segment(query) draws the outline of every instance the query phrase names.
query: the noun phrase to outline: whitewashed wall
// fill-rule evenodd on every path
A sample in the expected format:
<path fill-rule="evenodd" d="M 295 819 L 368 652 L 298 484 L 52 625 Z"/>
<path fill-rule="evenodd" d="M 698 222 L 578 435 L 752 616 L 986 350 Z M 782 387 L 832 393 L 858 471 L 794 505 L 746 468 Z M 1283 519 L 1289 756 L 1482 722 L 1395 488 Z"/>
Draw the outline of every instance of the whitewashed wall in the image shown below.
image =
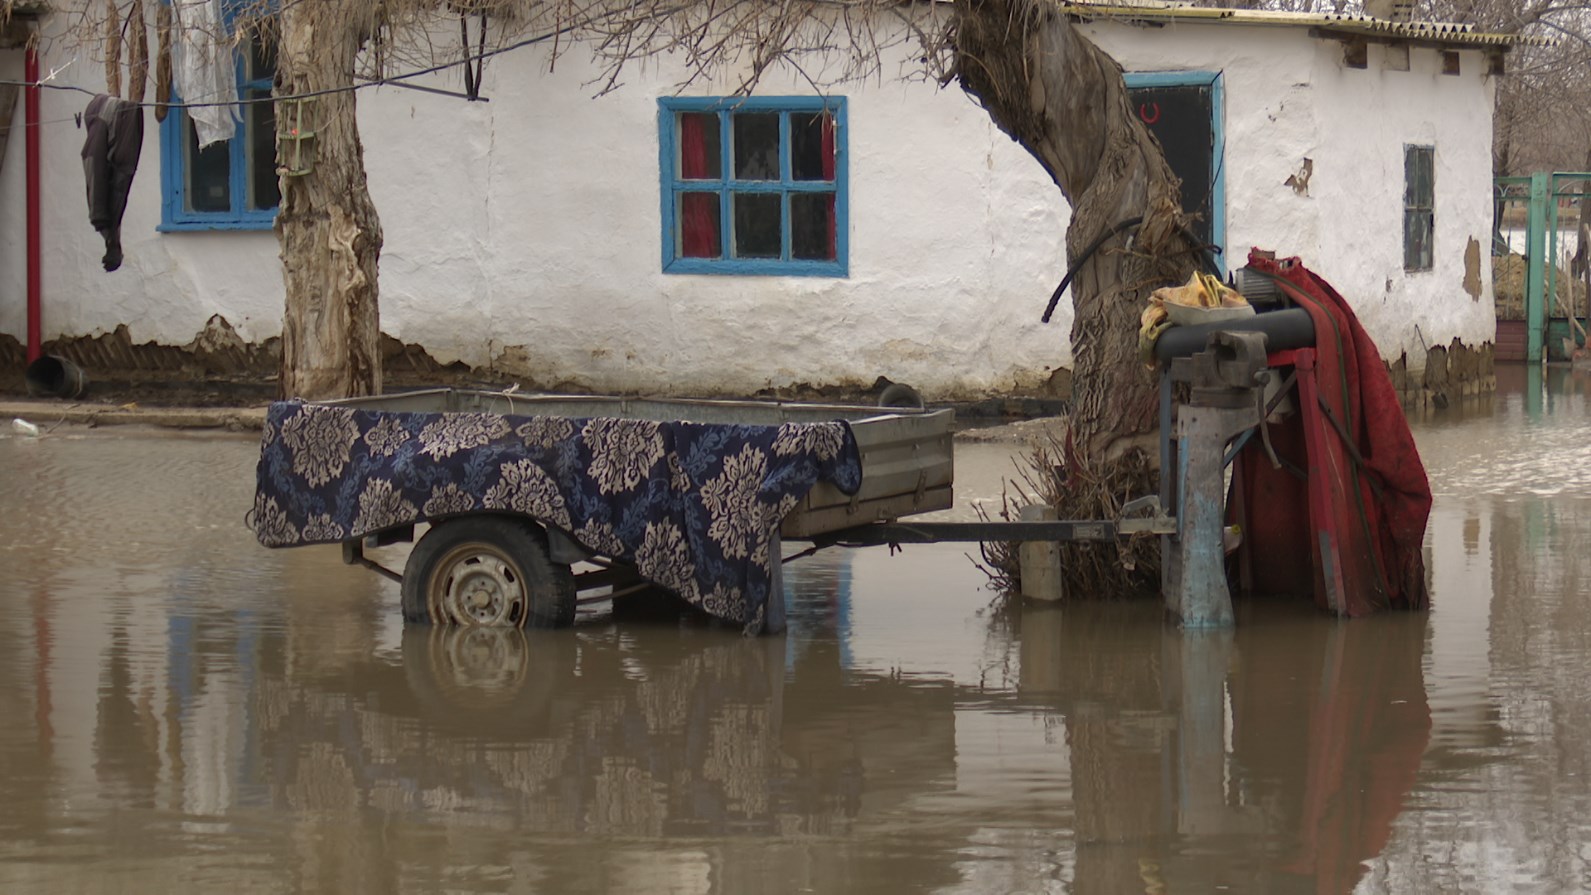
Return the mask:
<path fill-rule="evenodd" d="M 1340 43 L 1315 39 L 1299 28 L 1179 25 L 1147 30 L 1112 24 L 1089 27 L 1089 33 L 1131 71 L 1219 70 L 1224 72 L 1227 223 L 1226 254 L 1239 265 L 1253 246 L 1300 257 L 1348 299 L 1387 360 L 1407 355 L 1411 370 L 1423 370 L 1427 346 L 1447 345 L 1455 338 L 1473 348 L 1492 341 L 1495 333 L 1490 251 L 1492 111 L 1495 85 L 1480 51 L 1461 51 L 1461 75 L 1443 76 L 1437 49 L 1411 49 L 1408 71 L 1387 70 L 1387 48 L 1371 45 L 1367 69 L 1344 68 Z M 1436 149 L 1434 268 L 1426 272 L 1404 272 L 1402 235 L 1405 144 L 1433 145 Z M 1466 251 L 1471 238 L 1478 244 L 1480 295 L 1472 296 L 1464 290 Z M 1286 183 L 1302 169 L 1306 157 L 1314 162 L 1307 197 Z"/>
<path fill-rule="evenodd" d="M 447 361 L 493 368 L 546 387 L 677 393 L 736 393 L 801 384 L 867 384 L 880 375 L 915 384 L 939 400 L 1038 387 L 1069 361 L 1069 312 L 1043 327 L 1037 317 L 1064 268 L 1065 204 L 1043 171 L 958 90 L 917 83 L 877 82 L 847 87 L 851 168 L 849 279 L 664 275 L 660 270 L 656 104 L 680 79 L 668 66 L 634 70 L 620 92 L 593 99 L 595 69 L 571 53 L 549 74 L 545 54 L 532 48 L 494 59 L 487 65 L 484 105 L 386 87 L 361 93 L 359 111 L 371 186 L 387 236 L 381 269 L 382 329 Z M 1383 72 L 1373 48 L 1369 71 L 1341 71 L 1339 46 L 1284 29 L 1181 27 L 1150 30 L 1098 25 L 1096 38 L 1131 70 L 1225 69 L 1229 254 L 1239 258 L 1254 244 L 1302 255 L 1355 302 L 1386 355 L 1423 358 L 1414 323 L 1428 344 L 1489 342 L 1493 328 L 1489 281 L 1479 301 L 1462 292 L 1463 249 L 1471 235 L 1487 246 L 1491 92 L 1478 54 L 1465 53 L 1463 78 L 1436 75 L 1434 51 L 1414 51 L 1412 72 Z M 158 127 L 148 118 L 143 159 L 123 228 L 127 262 L 114 274 L 99 269 L 102 244 L 87 222 L 79 154 L 83 135 L 70 121 L 87 96 L 44 92 L 44 337 L 99 334 L 126 323 L 134 340 L 184 345 L 217 313 L 253 342 L 280 333 L 282 286 L 271 233 L 160 233 Z M 1402 146 L 1406 141 L 1437 144 L 1436 271 L 1405 276 L 1401 264 Z M 23 140 L 15 134 L 0 179 L 0 333 L 24 334 Z M 58 79 L 96 90 L 101 65 L 80 57 Z M 1307 199 L 1282 184 L 1308 155 L 1316 170 Z M 0 78 L 21 76 L 20 51 L 0 54 Z M 765 94 L 809 92 L 794 80 L 763 84 Z M 46 71 L 72 58 L 55 52 L 42 60 Z M 727 92 L 728 81 L 690 92 Z"/>

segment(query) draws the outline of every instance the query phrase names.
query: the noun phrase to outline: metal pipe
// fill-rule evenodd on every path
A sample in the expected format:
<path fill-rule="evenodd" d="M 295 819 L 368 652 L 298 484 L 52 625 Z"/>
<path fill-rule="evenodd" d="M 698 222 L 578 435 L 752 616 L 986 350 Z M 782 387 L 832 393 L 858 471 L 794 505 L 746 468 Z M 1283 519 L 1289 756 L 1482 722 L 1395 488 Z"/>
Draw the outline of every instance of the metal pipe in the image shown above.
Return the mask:
<path fill-rule="evenodd" d="M 42 269 L 41 256 L 41 207 L 39 126 L 41 91 L 38 85 L 39 67 L 36 49 L 30 44 L 25 50 L 24 69 L 25 127 L 26 253 L 27 277 L 26 314 L 27 361 L 31 364 L 42 356 L 41 320 Z"/>

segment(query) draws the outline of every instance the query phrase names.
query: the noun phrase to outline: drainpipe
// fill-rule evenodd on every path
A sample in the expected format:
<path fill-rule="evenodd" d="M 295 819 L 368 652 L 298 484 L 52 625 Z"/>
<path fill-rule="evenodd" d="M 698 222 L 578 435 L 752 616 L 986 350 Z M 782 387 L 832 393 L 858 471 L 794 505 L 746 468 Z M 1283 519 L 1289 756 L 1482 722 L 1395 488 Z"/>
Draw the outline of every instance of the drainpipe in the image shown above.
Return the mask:
<path fill-rule="evenodd" d="M 31 44 L 25 51 L 25 114 L 24 118 L 26 199 L 27 275 L 26 312 L 27 361 L 31 364 L 41 356 L 41 245 L 39 111 L 41 91 L 38 85 L 39 68 L 36 50 Z"/>

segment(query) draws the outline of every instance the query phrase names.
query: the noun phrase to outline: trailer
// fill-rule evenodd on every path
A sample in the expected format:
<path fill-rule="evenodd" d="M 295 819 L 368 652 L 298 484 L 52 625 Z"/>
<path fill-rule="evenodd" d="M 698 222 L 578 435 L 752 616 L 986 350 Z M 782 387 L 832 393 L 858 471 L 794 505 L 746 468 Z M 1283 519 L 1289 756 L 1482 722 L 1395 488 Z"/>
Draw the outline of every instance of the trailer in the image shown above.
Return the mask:
<path fill-rule="evenodd" d="M 280 402 L 272 406 L 265 427 L 252 525 L 267 547 L 340 542 L 344 559 L 400 582 L 404 615 L 409 621 L 469 625 L 558 627 L 572 623 L 577 606 L 663 586 L 713 614 L 758 633 L 782 630 L 781 542 L 816 541 L 953 505 L 952 410 L 807 403 L 542 395 L 460 389 L 433 390 L 317 403 Z M 415 541 L 403 570 L 388 569 L 366 555 L 367 549 Z"/>
<path fill-rule="evenodd" d="M 1161 492 L 1128 501 L 1117 519 L 1059 520 L 1050 507 L 1024 507 L 1021 520 L 954 522 L 913 519 L 954 505 L 953 410 L 775 402 L 567 396 L 445 389 L 317 403 L 281 402 L 272 406 L 265 427 L 252 525 L 267 547 L 338 542 L 345 560 L 400 582 L 404 617 L 416 623 L 555 628 L 571 624 L 581 603 L 620 599 L 659 586 L 754 635 L 783 630 L 782 543 L 809 542 L 811 549 L 958 542 L 1019 542 L 1025 594 L 1060 600 L 1059 544 L 1154 536 L 1163 540 L 1162 594 L 1169 612 L 1185 627 L 1227 627 L 1234 623 L 1223 544 L 1223 481 L 1240 448 L 1252 440 L 1270 449 L 1265 422 L 1276 409 L 1272 359 L 1293 365 L 1289 350 L 1314 342 L 1314 328 L 1304 310 L 1261 312 L 1246 322 L 1180 327 L 1157 345 L 1161 384 Z M 629 450 L 633 488 L 609 488 L 591 474 L 613 450 Z M 365 551 L 402 542 L 416 542 L 402 571 L 384 567 Z M 655 498 L 643 510 L 625 502 L 644 478 Z M 1297 392 L 1294 375 L 1283 386 Z"/>
<path fill-rule="evenodd" d="M 1295 259 L 1277 261 L 1256 253 L 1243 271 L 1245 292 L 1270 299 L 1245 320 L 1172 327 L 1152 347 L 1160 382 L 1160 493 L 1128 501 L 1117 519 L 1057 520 L 1051 507 L 1023 507 L 1021 521 L 945 522 L 912 519 L 953 505 L 952 410 L 774 402 L 566 396 L 446 389 L 320 403 L 277 402 L 266 415 L 251 526 L 266 547 L 340 542 L 344 559 L 400 581 L 404 616 L 411 622 L 501 627 L 570 625 L 581 601 L 612 600 L 658 586 L 754 635 L 784 629 L 783 541 L 823 547 L 1002 541 L 1021 543 L 1023 585 L 1030 595 L 1059 598 L 1059 543 L 1156 535 L 1162 542 L 1162 597 L 1182 627 L 1230 627 L 1233 623 L 1226 531 L 1242 532 L 1237 579 L 1246 591 L 1313 594 L 1321 608 L 1342 616 L 1426 604 L 1421 546 L 1430 503 L 1428 482 L 1386 370 L 1345 300 Z M 401 572 L 381 566 L 364 551 L 414 539 L 424 529 Z"/>
<path fill-rule="evenodd" d="M 1026 507 L 1020 521 L 945 522 L 911 518 L 953 507 L 953 410 L 780 402 L 546 395 L 461 389 L 438 389 L 317 403 L 277 402 L 265 422 L 252 527 L 266 547 L 340 542 L 344 560 L 400 582 L 404 617 L 412 623 L 560 628 L 572 623 L 579 605 L 628 597 L 659 586 L 754 635 L 783 630 L 782 543 L 801 542 L 820 548 L 999 541 L 1021 543 L 1025 591 L 1031 596 L 1060 599 L 1059 544 L 1157 535 L 1166 542 L 1165 604 L 1185 627 L 1230 626 L 1233 614 L 1224 580 L 1219 490 L 1226 464 L 1222 445 L 1256 431 L 1267 338 L 1298 344 L 1314 337 L 1298 311 L 1261 315 L 1243 326 L 1188 327 L 1162 356 L 1162 467 L 1180 472 L 1163 478 L 1161 493 L 1128 501 L 1116 519 L 1058 520 L 1050 508 Z M 668 478 L 670 494 L 697 509 L 695 519 L 639 524 L 617 494 L 595 494 L 578 471 L 598 464 L 591 441 L 644 437 L 673 442 L 641 458 L 653 479 Z M 828 453 L 785 452 L 801 471 L 758 469 L 757 500 L 732 500 L 723 484 L 740 456 L 767 456 L 792 442 L 833 447 Z M 1175 383 L 1197 383 L 1193 401 L 1174 414 L 1184 425 L 1206 419 L 1202 434 L 1173 431 Z M 406 541 L 416 543 L 401 571 L 383 566 L 365 551 Z M 708 464 L 676 462 L 680 439 L 701 441 L 713 444 Z M 1217 393 L 1220 419 L 1198 406 Z M 724 532 L 745 532 L 748 543 L 728 545 Z M 555 456 L 520 449 L 533 442 Z"/>

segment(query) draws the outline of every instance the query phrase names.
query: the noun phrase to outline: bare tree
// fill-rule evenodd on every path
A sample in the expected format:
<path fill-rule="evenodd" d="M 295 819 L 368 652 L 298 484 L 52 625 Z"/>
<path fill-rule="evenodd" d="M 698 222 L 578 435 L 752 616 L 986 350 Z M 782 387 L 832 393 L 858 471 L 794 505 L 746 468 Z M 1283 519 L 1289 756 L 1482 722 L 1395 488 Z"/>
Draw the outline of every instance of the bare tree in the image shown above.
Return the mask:
<path fill-rule="evenodd" d="M 381 386 L 377 266 L 383 238 L 379 219 L 368 188 L 352 90 L 359 53 L 375 33 L 377 4 L 325 0 L 293 0 L 280 6 L 276 93 L 283 96 L 313 96 L 314 106 L 305 120 L 302 109 L 279 102 L 278 121 L 302 122 L 315 132 L 312 169 L 301 173 L 287 172 L 281 178 L 281 199 L 276 219 L 286 293 L 280 382 L 283 395 L 319 398 L 380 394 Z"/>
<path fill-rule="evenodd" d="M 975 0 L 957 4 L 955 70 L 964 88 L 980 100 L 996 124 L 1033 154 L 1051 175 L 1073 208 L 1067 238 L 1069 260 L 1081 268 L 1073 284 L 1074 408 L 1070 424 L 1074 448 L 1081 454 L 1067 459 L 1109 462 L 1156 429 L 1154 381 L 1135 359 L 1135 323 L 1150 290 L 1187 277 L 1197 264 L 1196 245 L 1190 238 L 1179 202 L 1179 186 L 1157 142 L 1131 110 L 1120 66 L 1085 37 L 1070 21 L 1045 3 L 1022 0 Z M 1128 227 L 1136 221 L 1136 236 L 1127 249 Z"/>

